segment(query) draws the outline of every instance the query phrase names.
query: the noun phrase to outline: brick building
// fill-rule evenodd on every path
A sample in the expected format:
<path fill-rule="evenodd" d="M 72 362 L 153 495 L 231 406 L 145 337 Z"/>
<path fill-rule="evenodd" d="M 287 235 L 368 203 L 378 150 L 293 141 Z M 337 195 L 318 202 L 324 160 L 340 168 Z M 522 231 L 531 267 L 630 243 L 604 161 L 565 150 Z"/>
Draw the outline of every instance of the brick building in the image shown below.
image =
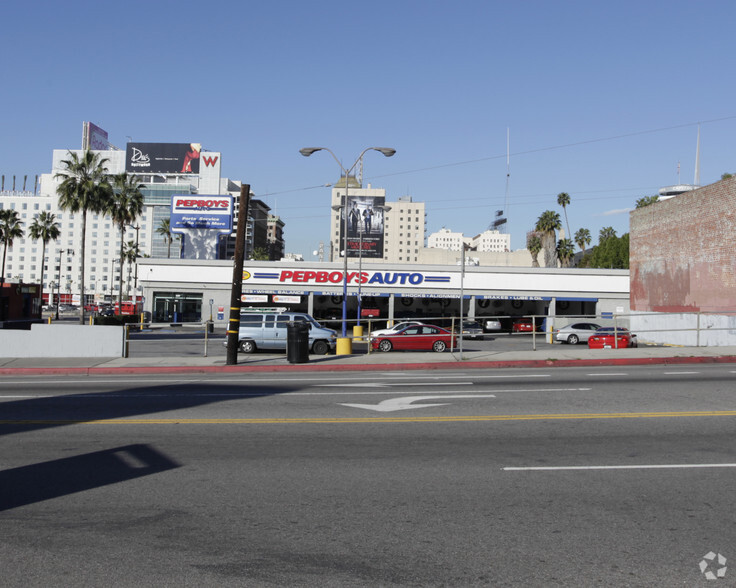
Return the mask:
<path fill-rule="evenodd" d="M 691 345 L 736 345 L 736 176 L 633 211 L 630 217 L 630 303 L 632 315 L 631 329 L 641 331 L 640 339 L 653 342 Z M 681 332 L 675 329 L 694 329 Z"/>

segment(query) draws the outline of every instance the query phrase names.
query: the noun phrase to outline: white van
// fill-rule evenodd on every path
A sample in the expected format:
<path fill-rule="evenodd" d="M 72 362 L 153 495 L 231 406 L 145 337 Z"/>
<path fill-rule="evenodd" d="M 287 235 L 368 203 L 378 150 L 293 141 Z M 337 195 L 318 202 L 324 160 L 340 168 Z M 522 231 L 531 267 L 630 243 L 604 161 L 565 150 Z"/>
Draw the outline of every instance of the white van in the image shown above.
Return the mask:
<path fill-rule="evenodd" d="M 252 353 L 259 349 L 268 350 L 286 350 L 287 342 L 287 323 L 292 322 L 306 322 L 309 327 L 309 347 L 311 352 L 318 355 L 323 355 L 335 350 L 337 335 L 336 331 L 322 327 L 310 314 L 294 312 L 260 311 L 253 311 L 243 310 L 240 315 L 239 344 L 240 350 L 246 353 Z"/>

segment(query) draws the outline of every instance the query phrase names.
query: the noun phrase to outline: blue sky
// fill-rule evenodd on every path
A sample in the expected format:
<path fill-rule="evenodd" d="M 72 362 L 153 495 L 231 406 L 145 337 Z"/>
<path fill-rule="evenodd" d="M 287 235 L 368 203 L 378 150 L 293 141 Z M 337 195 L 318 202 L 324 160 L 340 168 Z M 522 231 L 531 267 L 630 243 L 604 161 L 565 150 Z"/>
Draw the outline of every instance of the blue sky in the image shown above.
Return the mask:
<path fill-rule="evenodd" d="M 330 191 L 322 186 L 339 178 L 339 168 L 326 152 L 305 159 L 297 153 L 302 146 L 329 146 L 347 167 L 368 146 L 388 146 L 398 150 L 392 159 L 373 152 L 365 155 L 364 180 L 386 189 L 389 202 L 407 194 L 427 204 L 428 234 L 444 227 L 470 235 L 484 231 L 508 198 L 507 215 L 514 249 L 523 248 L 526 233 L 545 209 L 558 210 L 557 193 L 570 193 L 568 216 L 572 232 L 586 226 L 596 242 L 600 228 L 612 225 L 619 235 L 628 231 L 628 211 L 639 197 L 654 194 L 664 185 L 693 182 L 697 127 L 701 123 L 701 185 L 717 181 L 723 172 L 735 172 L 736 111 L 734 74 L 736 3 L 729 1 L 615 2 L 376 1 L 368 3 L 337 1 L 104 2 L 47 0 L 3 6 L 2 172 L 6 179 L 50 172 L 52 149 L 80 147 L 82 121 L 89 120 L 108 131 L 111 142 L 123 148 L 129 137 L 138 142 L 200 142 L 205 149 L 222 152 L 223 176 L 243 181 L 284 220 L 287 251 L 304 253 L 306 260 L 328 236 Z M 510 129 L 510 179 L 506 190 L 506 129 Z"/>

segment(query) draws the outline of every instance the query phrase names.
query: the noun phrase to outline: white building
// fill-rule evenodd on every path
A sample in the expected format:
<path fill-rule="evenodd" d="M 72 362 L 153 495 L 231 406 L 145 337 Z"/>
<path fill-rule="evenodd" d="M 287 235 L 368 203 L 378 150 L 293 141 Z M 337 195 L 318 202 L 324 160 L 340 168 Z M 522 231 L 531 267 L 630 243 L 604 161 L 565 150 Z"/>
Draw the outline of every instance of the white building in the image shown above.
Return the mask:
<path fill-rule="evenodd" d="M 462 233 L 450 231 L 449 229 L 443 228 L 438 231 L 429 235 L 427 242 L 428 248 L 444 249 L 454 251 L 461 251 L 463 243 L 469 250 L 480 252 L 509 252 L 511 235 L 502 233 L 497 230 L 488 230 L 471 238 L 465 237 Z"/>
<path fill-rule="evenodd" d="M 79 283 L 81 272 L 81 213 L 73 213 L 59 209 L 57 187 L 61 181 L 54 176 L 66 169 L 62 161 L 68 159 L 72 152 L 81 155 L 82 150 L 53 150 L 51 172 L 41 175 L 38 193 L 27 191 L 0 191 L 0 209 L 12 209 L 18 212 L 25 235 L 6 250 L 5 281 L 41 283 L 43 270 L 44 294 L 49 294 L 53 290 L 69 301 L 78 303 Z M 132 171 L 144 185 L 144 211 L 134 227 L 128 225 L 122 238 L 124 243 L 137 242 L 142 256 L 167 257 L 170 251 L 162 235 L 155 234 L 160 221 L 170 215 L 171 199 L 174 194 L 226 194 L 230 183 L 220 177 L 221 154 L 214 152 L 200 152 L 199 173 L 149 173 L 137 170 Z M 85 248 L 85 296 L 98 300 L 117 292 L 119 287 L 120 230 L 107 215 L 87 213 L 87 240 Z M 54 214 L 61 232 L 59 239 L 46 245 L 45 258 L 41 260 L 43 244 L 30 238 L 27 230 L 41 211 Z M 107 160 L 106 167 L 110 175 L 126 171 L 126 151 L 118 149 L 94 151 Z M 125 265 L 123 271 L 123 293 L 131 296 L 141 292 L 134 267 Z M 171 247 L 171 257 L 179 258 L 178 242 L 174 241 Z"/>

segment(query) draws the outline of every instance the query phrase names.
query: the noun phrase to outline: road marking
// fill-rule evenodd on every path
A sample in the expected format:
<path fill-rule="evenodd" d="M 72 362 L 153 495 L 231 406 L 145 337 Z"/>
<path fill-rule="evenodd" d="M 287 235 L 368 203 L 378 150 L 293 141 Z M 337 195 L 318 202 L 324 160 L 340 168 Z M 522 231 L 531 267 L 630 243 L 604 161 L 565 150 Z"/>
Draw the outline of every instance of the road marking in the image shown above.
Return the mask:
<path fill-rule="evenodd" d="M 664 375 L 695 375 L 701 373 L 697 371 L 678 371 L 676 372 L 663 372 Z"/>
<path fill-rule="evenodd" d="M 497 398 L 492 394 L 487 395 L 463 395 L 439 396 L 435 395 L 431 396 L 417 396 L 387 399 L 375 405 L 361 404 L 340 404 L 343 406 L 365 409 L 380 412 L 389 412 L 403 410 L 433 407 L 444 406 L 450 403 L 438 403 L 415 405 L 412 403 L 426 400 L 449 399 L 492 398 Z"/>
<path fill-rule="evenodd" d="M 443 386 L 466 385 L 473 385 L 473 382 L 407 382 L 393 383 L 371 382 L 366 382 L 364 383 L 348 383 L 326 384 L 319 385 L 322 387 L 379 387 L 386 388 L 413 386 Z"/>
<path fill-rule="evenodd" d="M 464 422 L 520 421 L 535 420 L 576 420 L 599 419 L 630 419 L 700 417 L 736 416 L 736 411 L 701 411 L 697 412 L 641 413 L 567 414 L 507 415 L 412 417 L 325 417 L 297 418 L 220 418 L 198 419 L 186 418 L 152 419 L 116 419 L 82 420 L 77 419 L 41 420 L 23 419 L 13 420 L 5 419 L 0 421 L 0 425 L 104 425 L 108 424 L 123 425 L 137 424 L 141 425 L 164 424 L 345 424 L 372 423 L 431 423 Z"/>
<path fill-rule="evenodd" d="M 631 465 L 590 466 L 543 466 L 521 467 L 505 467 L 501 469 L 504 471 L 564 471 L 587 470 L 625 470 L 648 469 L 677 469 L 700 468 L 731 468 L 736 467 L 736 463 L 717 463 L 713 464 L 653 464 Z"/>
<path fill-rule="evenodd" d="M 614 376 L 626 376 L 630 375 L 627 373 L 589 373 L 585 375 L 588 376 L 599 376 L 603 377 L 603 376 L 607 377 Z"/>

